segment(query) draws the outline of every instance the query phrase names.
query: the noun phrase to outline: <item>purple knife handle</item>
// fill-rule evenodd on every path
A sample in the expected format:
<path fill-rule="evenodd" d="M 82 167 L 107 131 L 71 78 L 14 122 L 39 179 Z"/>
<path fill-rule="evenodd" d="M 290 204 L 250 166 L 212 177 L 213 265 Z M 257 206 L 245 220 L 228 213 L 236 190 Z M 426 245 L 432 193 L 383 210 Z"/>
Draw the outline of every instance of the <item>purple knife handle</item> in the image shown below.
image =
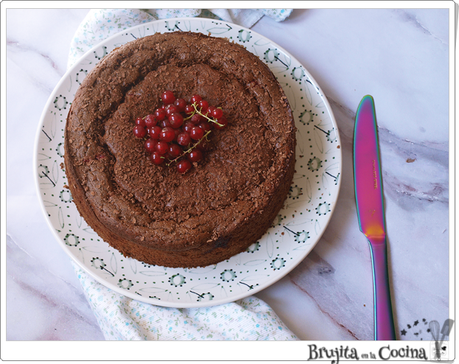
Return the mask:
<path fill-rule="evenodd" d="M 375 323 L 375 340 L 396 340 L 390 293 L 388 271 L 387 252 L 385 235 L 382 237 L 373 237 L 369 238 L 373 270 L 374 301 Z"/>

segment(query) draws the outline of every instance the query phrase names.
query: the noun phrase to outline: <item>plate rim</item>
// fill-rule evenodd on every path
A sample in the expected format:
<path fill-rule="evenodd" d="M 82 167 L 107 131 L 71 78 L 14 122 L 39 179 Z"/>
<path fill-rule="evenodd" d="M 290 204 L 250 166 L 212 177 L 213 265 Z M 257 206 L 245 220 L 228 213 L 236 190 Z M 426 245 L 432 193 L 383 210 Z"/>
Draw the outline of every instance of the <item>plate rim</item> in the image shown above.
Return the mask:
<path fill-rule="evenodd" d="M 164 23 L 168 21 L 201 21 L 227 24 L 233 27 L 248 31 L 268 41 L 274 46 L 286 54 L 297 63 L 302 66 L 314 86 L 320 88 L 308 69 L 284 48 L 264 35 L 243 26 L 222 20 L 194 17 L 160 19 L 143 23 L 127 28 L 108 37 L 93 46 L 74 62 L 61 77 L 59 81 L 51 92 L 41 114 L 35 137 L 33 152 L 33 167 L 35 187 L 41 210 L 48 226 L 62 248 L 75 264 L 92 278 L 107 288 L 119 294 L 135 300 L 161 307 L 182 308 L 191 308 L 208 307 L 233 302 L 254 295 L 276 283 L 287 275 L 301 263 L 310 253 L 321 239 L 328 226 L 335 211 L 336 204 L 341 191 L 342 178 L 338 179 L 335 197 L 331 200 L 333 207 L 328 218 L 316 239 L 304 253 L 289 267 L 263 284 L 245 292 L 214 301 L 194 302 L 176 302 L 157 300 L 141 296 L 118 287 L 92 271 L 71 252 L 58 234 L 49 217 L 42 196 L 42 191 L 39 184 L 38 167 L 38 149 L 40 145 L 40 135 L 45 119 L 56 93 L 74 70 L 79 67 L 80 63 L 97 48 L 111 42 L 125 33 L 151 24 Z M 333 111 L 325 94 L 321 91 L 321 98 L 336 130 L 338 143 L 342 144 L 338 126 Z M 339 173 L 342 174 L 342 148 L 339 148 Z M 205 33 L 189 30 L 193 33 Z M 156 32 L 157 33 L 169 33 L 167 32 Z M 95 62 L 95 66 L 100 62 Z"/>

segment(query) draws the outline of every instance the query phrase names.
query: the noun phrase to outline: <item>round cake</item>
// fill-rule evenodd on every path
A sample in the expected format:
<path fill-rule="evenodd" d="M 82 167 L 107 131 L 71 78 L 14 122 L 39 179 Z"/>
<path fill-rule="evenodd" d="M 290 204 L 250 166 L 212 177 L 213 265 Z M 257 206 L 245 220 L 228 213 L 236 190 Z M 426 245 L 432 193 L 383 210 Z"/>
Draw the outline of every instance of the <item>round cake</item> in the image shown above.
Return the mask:
<path fill-rule="evenodd" d="M 101 238 L 125 256 L 134 258 L 147 264 L 171 267 L 202 267 L 220 262 L 244 251 L 263 236 L 272 224 L 287 198 L 294 173 L 296 130 L 288 100 L 272 72 L 261 60 L 243 47 L 226 39 L 188 32 L 174 32 L 143 37 L 117 48 L 104 57 L 86 77 L 77 91 L 68 114 L 65 132 L 65 169 L 73 199 L 82 217 Z M 183 159 L 187 159 L 196 145 L 191 142 L 184 153 L 163 163 L 156 163 L 145 147 L 153 128 L 147 129 L 147 136 L 133 134 L 139 120 L 161 108 L 165 110 L 165 90 L 190 105 L 196 95 L 223 112 L 227 122 L 224 128 L 214 128 L 205 136 L 206 148 L 200 161 L 193 161 L 185 173 L 175 166 Z"/>

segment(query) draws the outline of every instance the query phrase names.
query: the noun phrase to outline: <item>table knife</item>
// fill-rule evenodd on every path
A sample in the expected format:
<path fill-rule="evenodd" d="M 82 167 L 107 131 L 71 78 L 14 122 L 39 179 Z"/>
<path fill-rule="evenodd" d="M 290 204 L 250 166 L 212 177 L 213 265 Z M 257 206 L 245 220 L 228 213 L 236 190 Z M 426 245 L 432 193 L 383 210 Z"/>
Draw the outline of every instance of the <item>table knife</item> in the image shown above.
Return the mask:
<path fill-rule="evenodd" d="M 375 340 L 396 340 L 389 284 L 384 203 L 378 133 L 376 119 L 374 100 L 371 95 L 365 95 L 357 108 L 354 130 L 353 151 L 354 182 L 357 211 L 360 231 L 366 236 L 369 243 L 373 274 L 374 313 Z"/>

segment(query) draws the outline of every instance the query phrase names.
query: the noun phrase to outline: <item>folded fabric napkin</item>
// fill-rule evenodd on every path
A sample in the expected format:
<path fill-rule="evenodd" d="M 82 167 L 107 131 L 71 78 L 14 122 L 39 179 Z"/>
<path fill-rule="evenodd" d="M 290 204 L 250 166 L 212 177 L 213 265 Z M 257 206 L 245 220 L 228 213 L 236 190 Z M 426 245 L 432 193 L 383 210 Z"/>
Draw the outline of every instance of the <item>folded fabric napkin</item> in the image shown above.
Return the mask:
<path fill-rule="evenodd" d="M 131 299 L 105 287 L 96 281 L 74 263 L 75 270 L 91 307 L 106 340 L 296 340 L 296 336 L 288 329 L 268 305 L 263 301 L 255 297 L 249 297 L 235 302 L 208 307 L 198 308 L 170 308 L 156 306 Z"/>
<path fill-rule="evenodd" d="M 77 265 L 73 264 L 79 280 L 106 340 L 297 340 L 296 336 L 290 331 L 266 303 L 255 297 L 250 297 L 234 302 L 210 307 L 182 309 L 161 307 L 137 301 L 122 295 L 100 284 Z M 108 37 L 133 26 L 158 19 L 176 17 L 212 17 L 250 27 L 264 15 L 269 16 L 280 22 L 290 15 L 290 9 L 262 9 L 258 10 L 224 9 L 150 9 L 146 10 L 128 9 L 99 9 L 90 11 L 81 24 L 72 41 L 69 57 L 68 67 L 72 66 L 83 54 L 97 44 Z"/>

